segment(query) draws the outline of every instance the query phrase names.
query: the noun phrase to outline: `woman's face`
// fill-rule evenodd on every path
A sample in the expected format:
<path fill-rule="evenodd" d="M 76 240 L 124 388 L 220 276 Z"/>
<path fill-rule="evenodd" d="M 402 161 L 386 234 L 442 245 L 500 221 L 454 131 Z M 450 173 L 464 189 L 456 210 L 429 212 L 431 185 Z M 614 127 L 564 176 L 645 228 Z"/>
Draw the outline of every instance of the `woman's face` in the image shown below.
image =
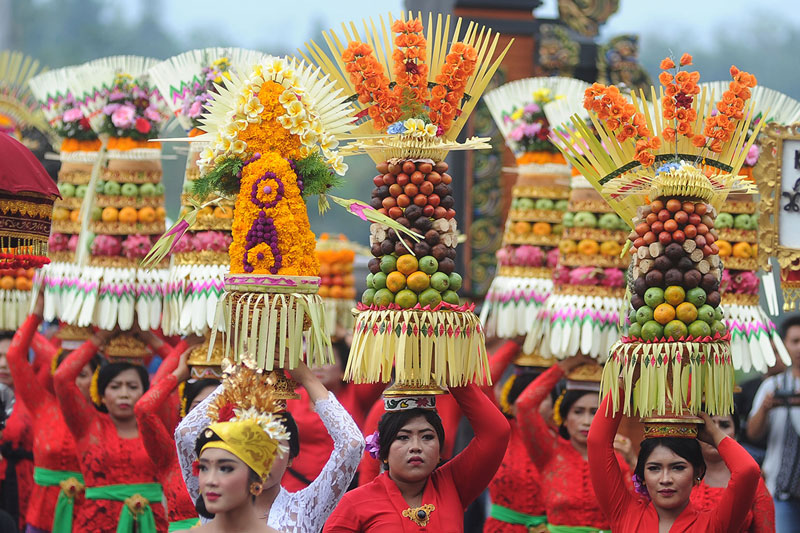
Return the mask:
<path fill-rule="evenodd" d="M 677 509 L 684 505 L 688 502 L 694 483 L 695 474 L 693 466 L 685 459 L 676 454 L 670 449 L 664 446 L 657 446 L 648 457 L 644 468 L 645 484 L 649 495 L 655 506 L 665 509 Z"/>
<path fill-rule="evenodd" d="M 211 513 L 216 514 L 237 509 L 251 501 L 250 484 L 250 469 L 246 464 L 230 452 L 216 448 L 210 448 L 203 451 L 198 460 L 198 476 L 200 492 L 203 498 L 207 510 Z"/>
<path fill-rule="evenodd" d="M 195 397 L 186 410 L 187 414 L 190 412 L 205 399 L 217 388 L 213 384 L 202 389 Z"/>
<path fill-rule="evenodd" d="M 711 417 L 716 426 L 724 433 L 731 438 L 735 438 L 735 428 L 732 415 L 717 415 Z M 717 449 L 706 442 L 700 441 L 701 451 L 706 462 L 714 462 L 722 460 L 720 455 Z"/>
<path fill-rule="evenodd" d="M 580 397 L 570 408 L 564 421 L 564 425 L 569 435 L 571 440 L 578 444 L 585 446 L 592 421 L 598 408 L 598 395 L 590 392 Z"/>
<path fill-rule="evenodd" d="M 111 416 L 118 419 L 126 419 L 134 416 L 134 405 L 144 393 L 143 386 L 139 375 L 137 371 L 133 369 L 126 369 L 113 378 L 106 387 L 103 393 L 102 401 Z"/>
<path fill-rule="evenodd" d="M 85 398 L 91 402 L 91 396 L 90 392 L 91 384 L 93 376 L 93 371 L 88 363 L 82 368 L 80 373 L 76 379 L 75 382 L 76 385 Z"/>
<path fill-rule="evenodd" d="M 344 373 L 340 361 L 340 357 L 338 353 L 334 352 L 334 361 L 332 364 L 328 364 L 316 367 L 316 365 L 312 370 L 313 373 L 328 390 L 337 390 L 342 384 Z"/>
<path fill-rule="evenodd" d="M 421 415 L 408 421 L 399 431 L 391 445 L 388 454 L 388 461 L 389 471 L 392 478 L 400 481 L 412 483 L 426 479 L 436 467 L 440 460 L 440 444 L 438 436 L 432 425 Z"/>
<path fill-rule="evenodd" d="M 10 345 L 10 341 L 4 339 L 0 341 L 0 383 L 13 389 L 13 379 L 7 362 L 6 353 Z"/>

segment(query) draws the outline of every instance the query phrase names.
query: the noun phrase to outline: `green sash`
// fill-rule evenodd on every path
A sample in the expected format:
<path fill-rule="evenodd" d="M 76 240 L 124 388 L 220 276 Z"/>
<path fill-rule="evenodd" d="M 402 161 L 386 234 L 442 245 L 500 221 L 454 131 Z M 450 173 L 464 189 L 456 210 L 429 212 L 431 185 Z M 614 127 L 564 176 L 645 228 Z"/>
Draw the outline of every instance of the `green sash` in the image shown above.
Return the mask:
<path fill-rule="evenodd" d="M 60 486 L 62 481 L 67 481 L 72 480 L 76 486 L 76 490 L 73 494 L 68 494 L 64 487 L 62 487 L 57 499 L 54 516 L 52 531 L 71 533 L 73 520 L 74 508 L 74 498 L 77 492 L 81 491 L 84 484 L 84 480 L 81 473 L 77 472 L 51 470 L 35 466 L 33 476 L 34 482 L 38 485 L 43 487 Z M 79 483 L 80 488 L 77 487 Z"/>
<path fill-rule="evenodd" d="M 200 518 L 191 518 L 169 523 L 168 533 L 173 533 L 178 531 L 187 530 L 192 528 L 200 524 Z"/>
<path fill-rule="evenodd" d="M 548 524 L 548 528 L 551 533 L 611 533 L 611 530 L 605 530 L 592 527 L 578 526 L 561 526 L 550 524 Z"/>
<path fill-rule="evenodd" d="M 86 498 L 94 500 L 105 500 L 120 501 L 124 503 L 121 510 L 116 533 L 134 533 L 134 524 L 138 525 L 138 533 L 157 533 L 154 517 L 150 504 L 162 502 L 163 494 L 161 485 L 157 483 L 141 483 L 139 484 L 121 484 L 86 488 Z M 137 495 L 145 501 L 127 501 Z M 132 509 L 138 503 L 139 507 Z"/>
<path fill-rule="evenodd" d="M 507 508 L 497 504 L 492 504 L 490 511 L 490 517 L 503 522 L 515 525 L 522 525 L 529 528 L 537 526 L 546 523 L 546 516 L 538 515 L 530 515 Z"/>

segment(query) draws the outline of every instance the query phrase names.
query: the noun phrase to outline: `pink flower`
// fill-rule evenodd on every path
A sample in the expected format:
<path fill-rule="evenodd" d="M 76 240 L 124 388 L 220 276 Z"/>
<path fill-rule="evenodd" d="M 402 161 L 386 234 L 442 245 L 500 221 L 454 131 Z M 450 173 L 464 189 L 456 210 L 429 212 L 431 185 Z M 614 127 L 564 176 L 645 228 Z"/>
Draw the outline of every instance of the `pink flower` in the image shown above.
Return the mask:
<path fill-rule="evenodd" d="M 119 255 L 121 248 L 121 242 L 120 237 L 109 235 L 97 235 L 91 245 L 91 251 L 92 255 L 109 256 L 114 256 Z"/>
<path fill-rule="evenodd" d="M 195 100 L 190 107 L 187 113 L 189 117 L 193 118 L 200 117 L 203 107 L 201 103 Z"/>
<path fill-rule="evenodd" d="M 124 105 L 115 110 L 111 115 L 111 119 L 114 126 L 118 128 L 129 128 L 133 123 L 135 116 L 135 110 L 132 106 Z"/>
<path fill-rule="evenodd" d="M 745 164 L 749 166 L 755 166 L 758 160 L 760 155 L 760 151 L 759 147 L 754 143 L 750 148 L 747 155 L 745 159 Z"/>
<path fill-rule="evenodd" d="M 152 106 L 145 109 L 144 113 L 144 117 L 148 119 L 153 122 L 161 122 L 162 118 L 161 114 L 154 108 Z"/>
<path fill-rule="evenodd" d="M 603 276 L 601 281 L 601 285 L 608 287 L 615 288 L 625 287 L 625 280 L 624 275 L 622 270 L 615 268 L 606 268 L 603 272 Z"/>
<path fill-rule="evenodd" d="M 83 113 L 79 108 L 75 107 L 68 110 L 64 112 L 62 119 L 65 122 L 72 122 L 80 120 L 83 118 Z"/>
<path fill-rule="evenodd" d="M 509 247 L 504 247 L 497 250 L 496 254 L 496 258 L 499 266 L 510 266 L 512 263 L 513 249 Z"/>
<path fill-rule="evenodd" d="M 150 122 L 146 118 L 138 117 L 135 122 L 135 127 L 136 131 L 142 134 L 146 134 L 150 132 L 152 127 Z"/>

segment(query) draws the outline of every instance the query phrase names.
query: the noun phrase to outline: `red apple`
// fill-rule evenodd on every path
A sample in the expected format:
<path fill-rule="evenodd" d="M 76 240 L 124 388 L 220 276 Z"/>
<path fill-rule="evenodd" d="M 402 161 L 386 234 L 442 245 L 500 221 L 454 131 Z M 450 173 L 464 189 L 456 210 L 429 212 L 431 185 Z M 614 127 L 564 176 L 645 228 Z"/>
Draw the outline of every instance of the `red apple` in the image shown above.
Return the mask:
<path fill-rule="evenodd" d="M 679 244 L 683 244 L 685 242 L 686 238 L 684 231 L 679 230 L 675 230 L 672 235 L 673 241 Z"/>
<path fill-rule="evenodd" d="M 659 235 L 658 239 L 661 244 L 665 246 L 671 243 L 672 241 L 672 234 L 666 231 L 662 231 Z"/>

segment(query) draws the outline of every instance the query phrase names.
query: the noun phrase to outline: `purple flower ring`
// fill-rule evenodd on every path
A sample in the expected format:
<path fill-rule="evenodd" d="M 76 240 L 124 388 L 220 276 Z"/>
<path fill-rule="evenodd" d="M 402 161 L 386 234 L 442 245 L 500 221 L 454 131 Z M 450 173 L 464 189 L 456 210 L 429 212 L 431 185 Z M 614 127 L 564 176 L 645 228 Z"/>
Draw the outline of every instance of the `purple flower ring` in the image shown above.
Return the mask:
<path fill-rule="evenodd" d="M 377 429 L 373 434 L 369 435 L 365 438 L 366 445 L 365 449 L 373 459 L 379 459 L 380 450 L 379 441 L 380 435 Z"/>

